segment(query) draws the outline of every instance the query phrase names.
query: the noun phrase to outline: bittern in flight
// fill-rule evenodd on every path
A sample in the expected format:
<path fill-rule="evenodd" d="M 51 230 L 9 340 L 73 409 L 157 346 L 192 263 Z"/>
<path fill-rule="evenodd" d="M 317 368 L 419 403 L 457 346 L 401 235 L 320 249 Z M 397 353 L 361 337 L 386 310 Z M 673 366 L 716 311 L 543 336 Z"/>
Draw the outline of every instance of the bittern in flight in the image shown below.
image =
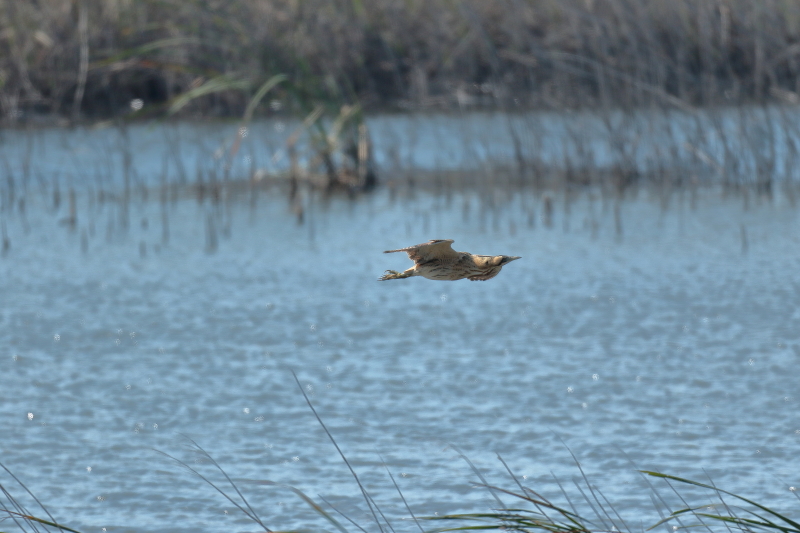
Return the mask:
<path fill-rule="evenodd" d="M 469 253 L 454 251 L 451 247 L 452 239 L 445 240 L 432 240 L 422 244 L 395 250 L 389 250 L 383 253 L 406 252 L 415 265 L 401 273 L 389 269 L 379 280 L 401 279 L 416 276 L 420 276 L 433 280 L 457 280 L 466 278 L 473 281 L 479 280 L 483 281 L 495 277 L 500 271 L 504 265 L 521 257 L 500 255 L 496 256 L 474 255 Z"/>

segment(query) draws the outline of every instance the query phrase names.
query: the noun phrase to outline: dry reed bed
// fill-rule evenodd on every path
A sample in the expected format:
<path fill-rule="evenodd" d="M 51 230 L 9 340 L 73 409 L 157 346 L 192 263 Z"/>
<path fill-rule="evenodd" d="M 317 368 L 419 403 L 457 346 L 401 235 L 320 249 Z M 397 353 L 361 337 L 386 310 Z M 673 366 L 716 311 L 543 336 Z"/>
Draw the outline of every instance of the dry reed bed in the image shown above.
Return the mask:
<path fill-rule="evenodd" d="M 535 0 L 369 0 L 230 0 L 0 0 L 0 113 L 7 124 L 38 113 L 74 118 L 112 116 L 129 112 L 131 100 L 141 99 L 145 110 L 160 111 L 162 105 L 220 75 L 260 80 L 281 73 L 321 98 L 341 102 L 359 101 L 367 107 L 460 107 L 476 105 L 557 109 L 589 107 L 677 107 L 727 105 L 774 100 L 795 104 L 800 100 L 800 3 L 781 0 Z M 250 97 L 238 89 L 212 94 L 193 102 L 184 112 L 197 115 L 241 115 Z"/>

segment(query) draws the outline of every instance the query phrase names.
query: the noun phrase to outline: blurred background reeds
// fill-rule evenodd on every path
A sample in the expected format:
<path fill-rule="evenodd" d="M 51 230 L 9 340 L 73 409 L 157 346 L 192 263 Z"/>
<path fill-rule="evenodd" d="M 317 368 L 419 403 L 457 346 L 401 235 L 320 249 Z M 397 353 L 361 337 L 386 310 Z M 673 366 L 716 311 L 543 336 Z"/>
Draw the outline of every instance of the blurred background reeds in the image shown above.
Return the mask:
<path fill-rule="evenodd" d="M 715 106 L 771 102 L 797 104 L 800 100 L 800 3 L 782 0 L 479 0 L 229 0 L 1 0 L 0 5 L 0 110 L 6 123 L 52 115 L 73 119 L 111 117 L 131 112 L 130 102 L 139 99 L 144 105 L 143 112 L 156 113 L 175 98 L 219 76 L 262 80 L 281 73 L 323 98 L 360 103 L 368 109 L 398 109 L 486 107 L 551 109 Z M 217 92 L 192 103 L 182 113 L 187 116 L 241 116 L 249 101 L 239 90 Z"/>

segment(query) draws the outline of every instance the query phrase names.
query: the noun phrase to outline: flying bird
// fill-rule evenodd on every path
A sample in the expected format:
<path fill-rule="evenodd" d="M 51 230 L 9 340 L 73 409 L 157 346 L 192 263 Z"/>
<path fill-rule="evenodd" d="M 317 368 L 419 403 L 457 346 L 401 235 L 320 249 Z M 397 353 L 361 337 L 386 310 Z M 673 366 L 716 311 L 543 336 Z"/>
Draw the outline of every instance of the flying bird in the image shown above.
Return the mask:
<path fill-rule="evenodd" d="M 378 281 L 407 278 L 414 276 L 420 276 L 433 280 L 457 280 L 466 278 L 472 281 L 479 280 L 483 281 L 493 278 L 499 273 L 503 266 L 521 257 L 500 255 L 496 256 L 476 255 L 465 252 L 454 251 L 450 245 L 454 242 L 451 238 L 444 240 L 432 240 L 425 243 L 395 250 L 388 250 L 383 253 L 406 252 L 415 265 L 401 273 L 393 270 L 388 270 Z"/>

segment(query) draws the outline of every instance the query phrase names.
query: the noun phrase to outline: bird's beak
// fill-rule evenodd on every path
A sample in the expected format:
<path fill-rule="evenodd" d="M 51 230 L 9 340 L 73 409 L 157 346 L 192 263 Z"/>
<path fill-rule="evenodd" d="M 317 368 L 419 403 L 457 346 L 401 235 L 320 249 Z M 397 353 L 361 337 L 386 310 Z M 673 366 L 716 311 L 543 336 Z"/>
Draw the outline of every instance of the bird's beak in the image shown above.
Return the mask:
<path fill-rule="evenodd" d="M 508 261 L 506 262 L 510 262 L 514 260 L 522 258 L 519 256 L 509 256 L 507 257 Z"/>

